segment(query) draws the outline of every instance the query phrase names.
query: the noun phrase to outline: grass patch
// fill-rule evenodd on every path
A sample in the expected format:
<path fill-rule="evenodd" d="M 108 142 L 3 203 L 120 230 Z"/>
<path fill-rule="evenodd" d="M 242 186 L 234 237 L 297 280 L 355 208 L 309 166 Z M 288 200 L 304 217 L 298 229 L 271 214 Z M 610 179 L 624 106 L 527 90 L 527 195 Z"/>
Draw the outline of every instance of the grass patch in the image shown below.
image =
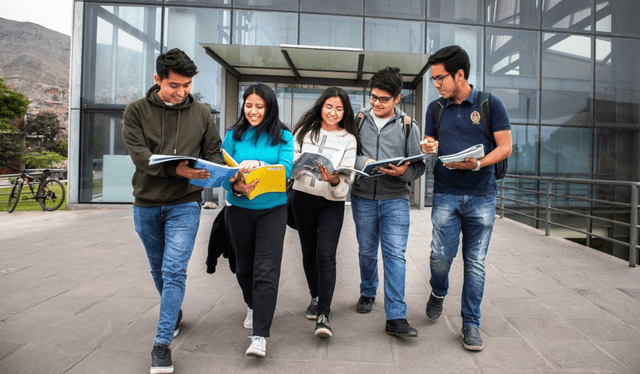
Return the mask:
<path fill-rule="evenodd" d="M 33 199 L 33 196 L 27 186 L 23 186 L 19 201 L 14 211 L 42 211 L 40 204 Z M 0 189 L 0 212 L 7 212 L 7 204 L 9 196 L 13 187 L 4 187 Z M 66 210 L 67 200 L 65 195 L 65 200 L 61 206 L 58 210 Z M 66 189 L 68 183 L 63 182 Z M 23 198 L 28 197 L 28 200 Z"/>

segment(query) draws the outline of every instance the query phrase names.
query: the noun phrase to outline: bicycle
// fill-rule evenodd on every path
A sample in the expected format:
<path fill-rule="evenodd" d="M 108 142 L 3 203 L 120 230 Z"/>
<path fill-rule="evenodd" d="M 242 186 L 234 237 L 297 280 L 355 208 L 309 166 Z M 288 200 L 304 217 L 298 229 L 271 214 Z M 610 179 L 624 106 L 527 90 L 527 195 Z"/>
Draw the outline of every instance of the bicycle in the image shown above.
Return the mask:
<path fill-rule="evenodd" d="M 47 179 L 51 174 L 51 169 L 45 169 L 40 178 L 27 174 L 25 170 L 14 169 L 20 172 L 20 176 L 16 178 L 14 185 L 9 196 L 7 208 L 8 214 L 14 211 L 20 198 L 21 193 L 25 183 L 28 187 L 33 197 L 23 196 L 23 200 L 34 199 L 39 203 L 43 211 L 53 211 L 59 208 L 64 202 L 66 193 L 64 185 L 56 179 Z M 35 188 L 37 184 L 37 189 Z"/>

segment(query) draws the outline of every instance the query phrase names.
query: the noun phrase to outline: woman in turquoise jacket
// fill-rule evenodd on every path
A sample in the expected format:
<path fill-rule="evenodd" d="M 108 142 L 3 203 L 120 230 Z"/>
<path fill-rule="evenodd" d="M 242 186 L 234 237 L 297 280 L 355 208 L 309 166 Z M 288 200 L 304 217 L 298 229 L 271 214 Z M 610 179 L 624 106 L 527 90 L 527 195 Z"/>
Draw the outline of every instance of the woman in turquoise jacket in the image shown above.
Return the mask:
<path fill-rule="evenodd" d="M 279 282 L 287 215 L 287 192 L 272 192 L 261 194 L 249 200 L 246 196 L 261 182 L 257 180 L 247 184 L 241 174 L 260 166 L 279 164 L 284 166 L 287 180 L 291 172 L 294 150 L 292 134 L 279 119 L 279 114 L 276 96 L 272 89 L 263 84 L 254 84 L 247 88 L 243 95 L 244 101 L 239 119 L 230 131 L 226 134 L 222 148 L 240 164 L 241 172 L 228 183 L 223 184 L 228 191 L 227 200 L 230 204 L 224 212 L 230 240 L 236 256 L 236 276 L 248 308 L 244 326 L 249 329 L 253 329 L 252 342 L 245 354 L 264 358 L 266 352 L 266 339 L 269 335 L 275 309 Z"/>

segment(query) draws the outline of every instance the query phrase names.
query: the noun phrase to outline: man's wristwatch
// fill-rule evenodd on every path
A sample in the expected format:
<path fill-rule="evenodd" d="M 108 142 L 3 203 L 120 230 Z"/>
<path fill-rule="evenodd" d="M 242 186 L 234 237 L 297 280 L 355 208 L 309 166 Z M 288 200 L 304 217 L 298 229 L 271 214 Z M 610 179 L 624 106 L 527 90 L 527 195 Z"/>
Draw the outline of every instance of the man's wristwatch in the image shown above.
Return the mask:
<path fill-rule="evenodd" d="M 477 163 L 475 168 L 471 170 L 474 171 L 479 171 L 481 168 L 481 164 L 480 160 L 476 160 Z"/>

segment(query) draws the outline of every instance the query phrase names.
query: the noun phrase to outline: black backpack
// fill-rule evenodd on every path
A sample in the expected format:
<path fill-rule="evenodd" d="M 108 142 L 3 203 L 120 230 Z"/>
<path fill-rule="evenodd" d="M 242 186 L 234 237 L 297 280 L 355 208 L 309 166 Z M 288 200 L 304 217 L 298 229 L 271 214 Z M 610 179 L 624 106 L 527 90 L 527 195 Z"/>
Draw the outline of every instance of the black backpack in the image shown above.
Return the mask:
<path fill-rule="evenodd" d="M 491 114 L 491 93 L 484 91 L 478 91 L 479 110 L 482 124 L 490 140 L 495 148 L 497 146 L 492 129 Z M 440 97 L 434 106 L 434 117 L 435 137 L 438 138 L 439 127 L 443 117 L 445 107 L 447 103 L 447 99 Z M 508 158 L 505 158 L 494 165 L 495 167 L 495 175 L 496 179 L 500 179 L 505 176 L 507 169 L 507 162 Z"/>

